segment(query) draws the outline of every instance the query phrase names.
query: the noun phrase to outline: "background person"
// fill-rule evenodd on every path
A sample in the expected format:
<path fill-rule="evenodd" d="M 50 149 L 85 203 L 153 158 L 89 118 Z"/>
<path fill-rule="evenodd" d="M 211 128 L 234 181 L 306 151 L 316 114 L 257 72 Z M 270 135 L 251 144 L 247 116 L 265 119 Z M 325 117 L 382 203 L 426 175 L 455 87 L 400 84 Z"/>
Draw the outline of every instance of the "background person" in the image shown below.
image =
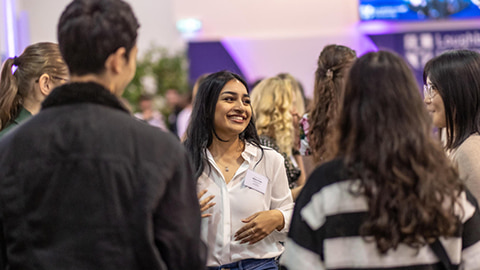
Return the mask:
<path fill-rule="evenodd" d="M 138 22 L 130 6 L 122 0 L 75 0 L 65 8 L 58 23 L 59 48 L 70 70 L 71 83 L 55 88 L 43 103 L 40 113 L 5 136 L 0 142 L 0 222 L 4 227 L 0 236 L 1 269 L 69 269 L 73 270 L 154 269 L 205 269 L 205 251 L 200 238 L 200 211 L 191 167 L 186 152 L 175 137 L 134 119 L 118 98 L 134 75 L 136 66 Z"/>
<path fill-rule="evenodd" d="M 300 121 L 300 154 L 304 157 L 303 161 L 307 177 L 311 172 L 315 166 L 325 161 L 324 158 L 328 143 L 327 138 L 331 137 L 331 130 L 338 112 L 340 96 L 348 70 L 356 59 L 356 52 L 345 46 L 332 44 L 325 46 L 319 56 L 315 73 L 314 96 L 314 100 L 309 109 L 309 113 L 305 114 Z"/>
<path fill-rule="evenodd" d="M 431 122 L 422 102 L 414 76 L 405 62 L 398 56 L 389 52 L 380 51 L 366 54 L 357 60 L 349 73 L 334 134 L 336 139 L 331 153 L 335 159 L 321 165 L 312 173 L 296 203 L 285 252 L 280 260 L 286 269 L 456 269 L 461 265 L 463 269 L 478 269 L 480 265 L 480 214 L 476 200 L 464 187 L 456 171 L 438 143 L 431 135 Z"/>
<path fill-rule="evenodd" d="M 305 182 L 305 176 L 302 171 L 303 165 L 301 158 L 295 151 L 294 147 L 295 143 L 295 129 L 298 128 L 298 114 L 296 114 L 296 101 L 301 98 L 286 81 L 277 76 L 265 79 L 262 81 L 253 89 L 251 99 L 256 119 L 256 127 L 262 145 L 272 148 L 284 156 L 284 163 L 288 178 L 290 190 L 291 188 L 294 201 Z"/>
<path fill-rule="evenodd" d="M 139 98 L 138 104 L 139 103 L 140 112 L 134 114 L 134 116 L 140 119 L 145 121 L 149 124 L 153 126 L 157 127 L 163 130 L 164 131 L 168 131 L 164 121 L 163 116 L 159 111 L 154 109 L 153 103 L 153 99 L 152 95 L 142 94 Z"/>
<path fill-rule="evenodd" d="M 33 115 L 38 113 L 41 107 L 41 103 L 50 92 L 56 87 L 68 81 L 69 77 L 68 69 L 62 58 L 57 44 L 46 42 L 29 45 L 20 56 L 7 59 L 3 64 L 0 79 L 0 137 L 2 137 L 5 133 Z M 12 75 L 12 67 L 17 67 Z"/>
<path fill-rule="evenodd" d="M 283 252 L 283 246 L 279 241 L 285 240 L 293 203 L 288 184 L 282 156 L 272 149 L 261 149 L 254 122 L 246 83 L 240 76 L 226 71 L 222 71 L 208 75 L 200 85 L 191 115 L 196 115 L 189 124 L 185 145 L 193 161 L 196 173 L 198 191 L 207 190 L 206 196 L 214 196 L 213 202 L 217 204 L 205 211 L 210 217 L 202 218 L 202 238 L 209 248 L 207 266 L 212 270 L 226 269 L 278 269 L 274 259 Z"/>
<path fill-rule="evenodd" d="M 430 60 L 426 65 L 424 71 L 424 101 L 433 121 L 434 126 L 445 130 L 445 148 L 448 155 L 457 166 L 461 177 L 466 185 L 476 198 L 480 200 L 480 83 L 480 54 L 474 51 L 461 50 L 447 52 Z"/>

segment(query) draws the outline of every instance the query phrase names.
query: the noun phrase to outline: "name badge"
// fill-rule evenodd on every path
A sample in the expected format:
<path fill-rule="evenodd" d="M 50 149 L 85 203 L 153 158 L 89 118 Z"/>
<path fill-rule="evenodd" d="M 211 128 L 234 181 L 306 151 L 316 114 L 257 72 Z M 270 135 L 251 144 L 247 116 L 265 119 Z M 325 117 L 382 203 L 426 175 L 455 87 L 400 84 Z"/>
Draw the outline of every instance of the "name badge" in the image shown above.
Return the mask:
<path fill-rule="evenodd" d="M 265 194 L 267 188 L 268 182 L 268 178 L 251 170 L 248 170 L 245 177 L 245 182 L 244 180 L 245 186 L 246 186 L 255 190 L 263 194 Z"/>

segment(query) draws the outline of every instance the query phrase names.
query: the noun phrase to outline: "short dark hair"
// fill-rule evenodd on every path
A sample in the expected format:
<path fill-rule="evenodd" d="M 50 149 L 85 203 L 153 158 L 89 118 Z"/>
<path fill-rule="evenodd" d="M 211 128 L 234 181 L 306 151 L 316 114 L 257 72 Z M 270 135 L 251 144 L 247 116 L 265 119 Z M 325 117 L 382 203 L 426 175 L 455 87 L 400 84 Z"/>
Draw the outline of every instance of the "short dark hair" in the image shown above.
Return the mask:
<path fill-rule="evenodd" d="M 428 77 L 443 100 L 446 120 L 447 136 L 446 149 L 452 149 L 456 148 L 473 133 L 480 133 L 480 53 L 474 51 L 464 50 L 455 50 L 446 52 L 430 60 L 425 66 L 423 75 L 424 83 L 426 83 Z"/>
<path fill-rule="evenodd" d="M 245 86 L 248 92 L 247 82 L 238 75 L 234 73 L 226 71 L 221 71 L 209 75 L 201 82 L 195 100 L 192 111 L 192 119 L 188 127 L 186 139 L 184 143 L 192 159 L 196 173 L 194 177 L 198 178 L 202 173 L 204 168 L 204 161 L 206 161 L 206 150 L 211 144 L 213 140 L 213 136 L 216 136 L 214 125 L 214 121 L 216 106 L 220 93 L 226 84 L 232 80 L 237 80 Z M 249 124 L 240 135 L 240 139 L 251 143 L 261 148 L 260 143 L 255 126 L 254 118 L 252 109 L 252 116 Z M 217 137 L 220 141 L 222 139 Z"/>
<path fill-rule="evenodd" d="M 129 4 L 121 0 L 73 0 L 66 8 L 63 12 L 58 24 L 58 31 L 57 36 L 60 50 L 64 59 L 68 66 L 71 74 L 76 75 L 84 75 L 90 73 L 102 73 L 104 70 L 104 64 L 107 58 L 118 49 L 124 47 L 126 50 L 127 61 L 130 50 L 135 46 L 139 24 Z"/>

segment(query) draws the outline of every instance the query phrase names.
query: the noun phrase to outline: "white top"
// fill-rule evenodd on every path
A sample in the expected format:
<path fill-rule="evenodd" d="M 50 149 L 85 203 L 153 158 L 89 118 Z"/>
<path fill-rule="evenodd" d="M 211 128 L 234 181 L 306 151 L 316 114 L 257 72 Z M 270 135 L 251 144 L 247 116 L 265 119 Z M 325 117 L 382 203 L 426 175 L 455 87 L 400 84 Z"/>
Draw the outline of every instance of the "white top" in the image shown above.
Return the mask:
<path fill-rule="evenodd" d="M 217 204 L 205 212 L 213 215 L 202 219 L 202 239 L 208 246 L 207 266 L 218 266 L 246 259 L 257 259 L 272 258 L 280 255 L 283 251 L 283 245 L 278 241 L 285 241 L 290 223 L 294 205 L 288 183 L 283 157 L 273 149 L 264 146 L 263 157 L 261 149 L 251 144 L 246 143 L 244 152 L 242 154 L 244 161 L 231 180 L 227 185 L 210 152 L 207 149 L 207 157 L 212 169 L 206 163 L 204 173 L 199 177 L 197 185 L 198 191 L 208 189 L 206 196 L 215 195 L 213 202 Z M 243 244 L 234 240 L 235 233 L 245 224 L 241 220 L 248 217 L 257 212 L 274 209 L 280 210 L 283 214 L 285 221 L 285 227 L 280 231 L 274 230 L 270 235 L 253 245 Z M 249 169 L 268 178 L 268 183 L 265 195 L 245 185 L 245 177 Z"/>
<path fill-rule="evenodd" d="M 178 114 L 176 122 L 177 128 L 177 134 L 180 139 L 182 139 L 186 131 L 190 121 L 192 111 L 192 107 L 191 106 L 187 106 Z"/>

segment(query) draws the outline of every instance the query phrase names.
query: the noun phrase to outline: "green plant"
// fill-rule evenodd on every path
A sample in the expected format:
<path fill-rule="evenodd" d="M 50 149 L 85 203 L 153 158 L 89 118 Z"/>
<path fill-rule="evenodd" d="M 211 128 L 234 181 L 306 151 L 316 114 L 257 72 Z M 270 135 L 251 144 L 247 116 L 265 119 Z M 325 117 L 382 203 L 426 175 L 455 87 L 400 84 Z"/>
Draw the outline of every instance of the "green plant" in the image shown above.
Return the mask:
<path fill-rule="evenodd" d="M 123 95 L 132 105 L 135 111 L 137 108 L 137 102 L 140 95 L 147 92 L 151 94 L 164 96 L 166 91 L 169 89 L 176 89 L 180 93 L 186 93 L 188 90 L 188 62 L 185 52 L 171 53 L 165 48 L 152 46 L 152 48 L 145 52 L 142 57 L 137 60 L 137 66 L 136 73 L 130 84 L 127 87 Z M 153 78 L 154 84 L 154 89 L 150 89 L 150 91 L 146 91 L 145 80 L 147 77 Z"/>

